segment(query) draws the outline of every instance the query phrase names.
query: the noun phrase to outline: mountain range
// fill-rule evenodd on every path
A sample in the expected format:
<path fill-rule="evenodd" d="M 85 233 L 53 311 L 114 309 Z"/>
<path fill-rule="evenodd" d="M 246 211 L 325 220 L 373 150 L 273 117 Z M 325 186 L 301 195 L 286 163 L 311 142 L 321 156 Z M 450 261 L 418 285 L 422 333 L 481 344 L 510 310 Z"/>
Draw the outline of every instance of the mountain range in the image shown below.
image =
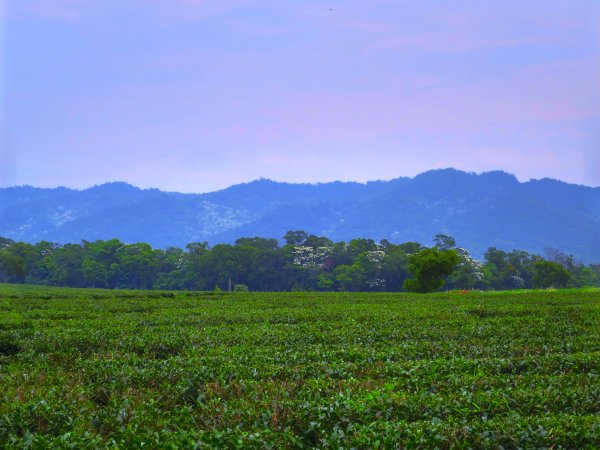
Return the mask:
<path fill-rule="evenodd" d="M 122 182 L 108 183 L 82 190 L 20 186 L 0 189 L 0 236 L 28 242 L 44 240 L 62 243 L 118 238 L 125 242 L 147 242 L 156 247 L 181 246 L 191 242 L 230 243 L 241 237 L 281 237 L 289 230 L 302 230 L 336 240 L 348 240 L 358 237 L 389 240 L 395 243 L 413 241 L 429 244 L 437 233 L 454 235 L 458 244 L 480 257 L 491 246 L 507 250 L 519 249 L 542 254 L 547 247 L 557 248 L 585 262 L 600 262 L 600 189 L 572 184 L 547 178 L 520 183 L 514 175 L 499 171 L 476 174 L 450 169 L 428 171 L 415 177 L 363 183 L 337 182 L 314 184 L 290 184 L 263 179 L 204 194 L 185 194 L 138 188 Z"/>

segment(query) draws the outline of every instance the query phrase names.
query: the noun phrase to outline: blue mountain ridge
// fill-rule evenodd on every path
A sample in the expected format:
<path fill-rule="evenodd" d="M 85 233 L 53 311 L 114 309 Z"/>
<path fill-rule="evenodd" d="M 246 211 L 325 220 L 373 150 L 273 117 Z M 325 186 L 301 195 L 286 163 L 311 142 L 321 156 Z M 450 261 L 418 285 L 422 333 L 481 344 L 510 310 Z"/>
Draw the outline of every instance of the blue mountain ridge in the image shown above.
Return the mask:
<path fill-rule="evenodd" d="M 260 236 L 281 238 L 287 230 L 302 230 L 336 240 L 349 240 L 358 236 L 394 242 L 416 241 L 427 244 L 438 232 L 453 235 L 460 246 L 467 248 L 475 255 L 481 257 L 487 248 L 492 246 L 507 250 L 518 249 L 540 254 L 548 247 L 557 248 L 585 262 L 600 262 L 600 189 L 545 178 L 521 183 L 513 175 L 498 171 L 475 174 L 452 169 L 428 171 L 414 177 L 364 183 L 340 182 L 313 184 L 291 184 L 262 179 L 203 194 L 185 194 L 138 188 L 122 182 L 108 183 L 82 190 L 62 188 L 49 189 L 26 186 L 0 189 L 0 236 L 30 242 L 45 240 L 61 243 L 117 238 L 127 242 L 147 242 L 156 247 L 181 246 L 191 242 L 231 243 L 240 237 Z"/>

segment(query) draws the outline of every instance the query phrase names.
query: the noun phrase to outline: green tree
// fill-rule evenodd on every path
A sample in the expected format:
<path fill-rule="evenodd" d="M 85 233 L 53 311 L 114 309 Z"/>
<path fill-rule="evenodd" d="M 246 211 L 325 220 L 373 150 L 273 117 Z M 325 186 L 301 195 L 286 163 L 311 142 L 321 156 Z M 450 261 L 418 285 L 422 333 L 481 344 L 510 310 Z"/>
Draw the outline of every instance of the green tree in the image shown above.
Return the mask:
<path fill-rule="evenodd" d="M 214 246 L 210 252 L 210 265 L 216 276 L 216 283 L 224 290 L 230 290 L 234 284 L 243 284 L 242 269 L 239 264 L 239 260 L 238 255 L 234 247 L 228 244 L 219 244 Z"/>
<path fill-rule="evenodd" d="M 88 265 L 87 269 L 81 268 L 84 272 L 84 277 L 85 283 L 91 283 L 100 287 L 105 287 L 114 288 L 122 282 L 119 267 L 119 252 L 124 245 L 119 239 L 112 239 L 110 240 L 99 240 L 92 242 L 83 240 L 83 246 L 86 256 L 85 260 L 89 260 L 101 264 L 104 270 L 100 270 L 96 264 Z M 87 270 L 87 280 L 85 274 L 86 269 Z"/>
<path fill-rule="evenodd" d="M 452 288 L 469 290 L 477 287 L 482 288 L 486 286 L 485 279 L 485 273 L 483 269 L 483 264 L 479 261 L 471 257 L 467 249 L 461 248 L 457 248 L 456 250 L 460 257 L 460 261 L 458 265 L 455 269 L 452 275 L 448 280 L 448 284 Z"/>
<path fill-rule="evenodd" d="M 125 288 L 144 289 L 148 289 L 152 286 L 152 282 L 158 263 L 157 253 L 146 243 L 124 244 L 117 252 L 118 259 L 118 263 L 111 265 L 112 276 L 118 279 L 119 286 Z"/>
<path fill-rule="evenodd" d="M 156 276 L 153 282 L 153 288 L 158 289 L 185 289 L 185 271 L 184 269 L 186 260 L 184 251 L 182 249 L 174 247 L 170 247 L 163 251 L 157 251 L 157 255 L 158 263 L 156 271 Z"/>
<path fill-rule="evenodd" d="M 599 286 L 600 280 L 597 274 L 589 267 L 583 267 L 579 272 L 575 281 L 575 287 L 594 287 Z"/>
<path fill-rule="evenodd" d="M 533 262 L 541 260 L 541 257 L 529 254 L 528 252 L 515 250 L 509 253 L 492 247 L 485 252 L 486 269 L 491 276 L 489 282 L 492 288 L 497 290 L 530 288 L 532 286 L 533 268 Z"/>
<path fill-rule="evenodd" d="M 434 239 L 435 247 L 441 250 L 449 250 L 456 247 L 456 240 L 452 236 L 445 234 L 437 234 Z"/>
<path fill-rule="evenodd" d="M 55 248 L 51 254 L 46 257 L 46 264 L 50 273 L 50 279 L 52 283 L 58 286 L 66 286 L 79 287 L 84 285 L 84 280 L 82 272 L 82 264 L 84 260 L 84 250 L 79 244 L 66 244 L 63 246 Z"/>
<path fill-rule="evenodd" d="M 534 262 L 533 267 L 533 286 L 536 288 L 565 288 L 571 279 L 572 275 L 567 269 L 560 264 L 556 262 L 544 260 Z"/>
<path fill-rule="evenodd" d="M 403 286 L 403 284 L 408 277 L 408 257 L 404 251 L 398 246 L 391 244 L 386 248 L 385 258 L 383 258 L 381 274 L 385 284 L 385 291 L 399 291 Z"/>
<path fill-rule="evenodd" d="M 407 242 L 403 243 L 398 245 L 400 246 L 398 246 L 402 251 L 408 255 L 412 254 L 417 253 L 420 251 L 424 248 L 420 243 L 416 242 Z"/>
<path fill-rule="evenodd" d="M 600 264 L 591 264 L 590 266 L 589 264 L 589 268 L 596 276 L 600 281 Z"/>
<path fill-rule="evenodd" d="M 4 250 L 0 250 L 0 281 L 4 282 L 4 283 L 17 281 L 23 278 L 25 271 L 25 264 L 22 257 L 14 255 L 9 252 Z"/>
<path fill-rule="evenodd" d="M 300 246 L 304 245 L 308 237 L 309 236 L 307 232 L 300 230 L 294 231 L 288 231 L 283 238 L 285 242 L 285 245 L 296 246 Z"/>
<path fill-rule="evenodd" d="M 525 251 L 514 250 L 507 254 L 509 263 L 517 270 L 519 278 L 523 280 L 523 285 L 520 287 L 527 288 L 531 288 L 533 285 L 533 271 L 534 263 L 543 259 L 539 256 L 531 254 Z"/>
<path fill-rule="evenodd" d="M 116 263 L 118 259 L 118 251 L 124 244 L 117 239 L 106 240 L 108 241 L 100 240 L 92 242 L 83 240 L 83 246 L 89 258 L 99 262 L 107 268 L 112 264 Z"/>
<path fill-rule="evenodd" d="M 97 261 L 90 259 L 85 259 L 82 264 L 82 273 L 84 282 L 86 287 L 104 288 L 108 288 L 108 279 L 109 277 L 108 272 L 104 265 Z"/>
<path fill-rule="evenodd" d="M 183 256 L 180 269 L 182 282 L 181 288 L 199 290 L 206 290 L 213 289 L 217 282 L 213 267 L 211 253 L 207 242 L 195 242 L 186 245 L 186 251 Z"/>
<path fill-rule="evenodd" d="M 371 239 L 358 238 L 350 240 L 348 243 L 346 251 L 350 257 L 355 258 L 362 254 L 366 252 L 378 250 L 377 244 Z"/>
<path fill-rule="evenodd" d="M 326 237 L 319 236 L 313 235 L 309 235 L 306 240 L 304 244 L 305 246 L 309 246 L 314 248 L 323 247 L 329 247 L 333 245 L 333 241 Z"/>
<path fill-rule="evenodd" d="M 408 268 L 413 277 L 404 282 L 405 289 L 412 292 L 426 293 L 436 291 L 440 289 L 444 286 L 445 282 L 444 278 L 451 275 L 456 265 L 460 262 L 460 258 L 457 252 L 453 250 L 441 250 L 434 247 L 424 249 L 417 253 L 409 256 Z"/>
<path fill-rule="evenodd" d="M 235 245 L 237 247 L 250 247 L 258 249 L 265 251 L 275 251 L 279 246 L 277 239 L 270 239 L 258 237 L 253 237 L 251 238 L 240 238 L 236 240 Z"/>
<path fill-rule="evenodd" d="M 7 249 L 13 246 L 14 246 L 15 242 L 14 240 L 8 238 L 2 237 L 0 237 L 0 249 Z"/>
<path fill-rule="evenodd" d="M 334 271 L 334 276 L 341 291 L 358 291 L 365 290 L 367 278 L 364 268 L 357 262 L 351 265 L 341 265 L 336 267 Z"/>

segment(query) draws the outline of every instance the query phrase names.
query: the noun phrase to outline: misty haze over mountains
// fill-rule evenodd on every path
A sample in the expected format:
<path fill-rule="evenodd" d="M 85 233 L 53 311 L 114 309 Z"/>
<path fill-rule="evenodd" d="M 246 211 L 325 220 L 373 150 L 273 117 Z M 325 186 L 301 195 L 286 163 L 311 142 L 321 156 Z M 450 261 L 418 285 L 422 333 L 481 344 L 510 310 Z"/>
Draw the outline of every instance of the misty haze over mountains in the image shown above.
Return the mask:
<path fill-rule="evenodd" d="M 335 240 L 348 240 L 358 237 L 389 240 L 395 243 L 413 241 L 430 244 L 434 235 L 440 233 L 453 234 L 459 246 L 465 247 L 480 258 L 487 248 L 492 246 L 507 250 L 519 249 L 542 254 L 547 247 L 557 248 L 585 262 L 600 262 L 600 189 L 570 184 L 550 179 L 534 180 L 521 183 L 512 175 L 497 171 L 478 175 L 450 169 L 425 172 L 415 177 L 363 183 L 339 182 L 316 184 L 297 184 L 281 183 L 263 179 L 204 194 L 186 194 L 165 192 L 155 189 L 140 189 L 125 183 L 109 183 L 80 191 L 64 188 L 46 189 L 27 186 L 0 189 L 0 236 L 30 242 L 45 240 L 62 243 L 118 238 L 125 242 L 146 242 L 156 247 L 183 246 L 189 242 L 230 243 L 241 237 L 259 236 L 281 238 L 287 230 L 303 230 Z"/>

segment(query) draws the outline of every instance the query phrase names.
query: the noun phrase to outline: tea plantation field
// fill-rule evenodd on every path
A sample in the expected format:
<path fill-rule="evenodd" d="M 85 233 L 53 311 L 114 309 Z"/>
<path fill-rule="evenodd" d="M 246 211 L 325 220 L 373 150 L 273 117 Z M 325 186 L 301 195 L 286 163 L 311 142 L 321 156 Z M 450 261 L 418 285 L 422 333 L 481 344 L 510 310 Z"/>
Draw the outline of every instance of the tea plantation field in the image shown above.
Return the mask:
<path fill-rule="evenodd" d="M 70 448 L 191 448 L 195 447 L 264 448 L 500 448 L 600 448 L 600 291 L 550 291 L 498 293 L 386 294 L 250 293 L 227 294 L 82 290 L 0 285 L 0 448 L 47 447 Z"/>

